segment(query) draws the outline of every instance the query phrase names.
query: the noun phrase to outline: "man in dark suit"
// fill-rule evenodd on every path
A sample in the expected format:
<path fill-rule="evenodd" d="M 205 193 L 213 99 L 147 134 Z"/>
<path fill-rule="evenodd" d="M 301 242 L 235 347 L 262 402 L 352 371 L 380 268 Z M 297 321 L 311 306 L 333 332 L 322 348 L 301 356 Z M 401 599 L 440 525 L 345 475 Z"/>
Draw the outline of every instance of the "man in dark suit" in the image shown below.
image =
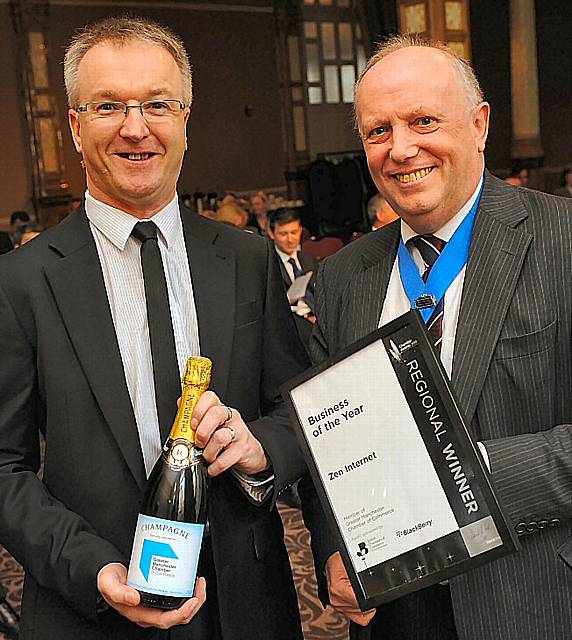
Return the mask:
<path fill-rule="evenodd" d="M 301 491 L 312 536 L 319 580 L 326 571 L 330 602 L 362 626 L 372 620 L 368 632 L 374 640 L 506 640 L 568 637 L 572 628 L 572 574 L 558 556 L 558 548 L 564 555 L 572 532 L 572 358 L 571 346 L 572 210 L 565 200 L 504 184 L 485 171 L 484 152 L 490 113 L 472 69 L 448 49 L 403 36 L 383 44 L 365 68 L 356 88 L 356 117 L 372 178 L 401 219 L 360 239 L 324 262 L 315 288 L 317 321 L 311 343 L 311 355 L 316 362 L 327 358 L 412 307 L 396 255 L 401 242 L 421 276 L 439 261 L 449 269 L 447 289 L 428 322 L 430 333 L 510 522 L 520 536 L 523 550 L 450 580 L 450 584 L 426 588 L 367 613 L 360 613 L 333 537 L 312 492 L 308 495 Z M 454 271 L 440 253 L 465 221 L 470 225 L 465 241 L 469 261 Z M 351 637 L 365 637 L 354 624 Z M 322 597 L 328 597 L 322 580 Z"/>
<path fill-rule="evenodd" d="M 179 209 L 175 188 L 186 146 L 185 129 L 191 98 L 190 66 L 182 42 L 164 27 L 142 19 L 118 18 L 90 26 L 76 37 L 66 53 L 65 72 L 72 137 L 86 169 L 87 189 L 85 205 L 29 245 L 1 259 L 0 278 L 0 540 L 26 569 L 22 608 L 22 638 L 86 640 L 152 638 L 205 640 L 282 639 L 302 638 L 296 598 L 275 498 L 304 472 L 304 466 L 278 390 L 280 383 L 307 365 L 286 301 L 274 252 L 264 240 Z M 177 611 L 159 611 L 140 606 L 138 592 L 126 585 L 126 572 L 143 486 L 170 428 L 180 388 L 180 373 L 189 355 L 205 355 L 213 360 L 212 390 L 203 395 L 196 409 L 197 439 L 209 468 L 209 536 L 203 545 L 200 576 L 193 596 Z M 161 286 L 151 286 L 142 247 L 148 241 L 159 260 Z M 166 381 L 156 375 L 167 350 L 155 351 L 156 338 L 171 344 L 174 374 Z M 158 311 L 149 304 L 162 289 L 166 298 L 158 316 L 169 320 L 161 334 L 153 333 Z M 45 463 L 42 480 L 36 474 L 40 465 L 39 429 L 45 439 Z M 164 412 L 165 382 L 171 399 Z"/>
<path fill-rule="evenodd" d="M 280 259 L 280 265 L 283 281 L 287 291 L 297 277 L 312 272 L 305 295 L 295 300 L 290 300 L 291 307 L 299 334 L 304 344 L 308 344 L 315 319 L 313 311 L 313 291 L 318 268 L 318 263 L 315 257 L 300 250 L 300 245 L 302 234 L 302 227 L 299 213 L 293 209 L 280 208 L 270 212 L 268 220 L 268 236 L 272 241 L 277 254 Z"/>

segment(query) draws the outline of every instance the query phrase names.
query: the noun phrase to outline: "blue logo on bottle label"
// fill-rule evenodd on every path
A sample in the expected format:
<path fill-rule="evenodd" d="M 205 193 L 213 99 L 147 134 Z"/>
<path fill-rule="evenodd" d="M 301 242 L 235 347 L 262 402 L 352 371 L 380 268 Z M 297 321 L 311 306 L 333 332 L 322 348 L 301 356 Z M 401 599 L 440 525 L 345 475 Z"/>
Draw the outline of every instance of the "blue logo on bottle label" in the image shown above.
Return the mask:
<path fill-rule="evenodd" d="M 153 557 L 160 558 L 179 559 L 169 544 L 159 542 L 155 542 L 148 539 L 144 539 L 140 559 L 139 567 L 143 575 L 148 582 L 149 578 L 149 574 Z"/>
<path fill-rule="evenodd" d="M 175 597 L 189 597 L 193 595 L 204 525 L 185 523 L 155 518 L 140 514 L 138 518 L 127 582 L 128 585 L 141 591 Z"/>

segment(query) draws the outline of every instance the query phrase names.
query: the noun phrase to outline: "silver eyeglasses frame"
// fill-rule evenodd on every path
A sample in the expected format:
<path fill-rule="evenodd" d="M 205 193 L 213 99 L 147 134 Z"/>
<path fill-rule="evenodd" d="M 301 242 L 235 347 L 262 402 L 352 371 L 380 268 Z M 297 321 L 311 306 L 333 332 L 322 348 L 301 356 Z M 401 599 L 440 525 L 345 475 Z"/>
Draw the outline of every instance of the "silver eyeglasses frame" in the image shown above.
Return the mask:
<path fill-rule="evenodd" d="M 120 113 L 126 119 L 129 109 L 138 109 L 145 120 L 149 118 L 162 118 L 176 115 L 185 109 L 187 105 L 179 100 L 171 99 L 165 99 L 163 100 L 150 100 L 137 104 L 131 105 L 121 101 L 108 101 L 110 100 L 91 101 L 75 107 L 75 111 L 89 113 L 93 114 L 103 119 L 117 117 Z M 164 105 L 167 107 L 163 113 L 153 113 L 152 109 L 154 105 Z M 98 107 L 102 107 L 106 105 L 113 107 L 110 110 L 98 111 Z"/>

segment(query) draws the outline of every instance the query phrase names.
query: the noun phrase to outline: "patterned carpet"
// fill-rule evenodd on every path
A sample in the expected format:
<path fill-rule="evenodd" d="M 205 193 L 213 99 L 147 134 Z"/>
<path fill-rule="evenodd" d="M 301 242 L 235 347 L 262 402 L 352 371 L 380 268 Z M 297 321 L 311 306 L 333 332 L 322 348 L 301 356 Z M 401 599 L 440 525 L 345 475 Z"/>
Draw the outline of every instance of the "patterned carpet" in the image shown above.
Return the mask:
<path fill-rule="evenodd" d="M 9 604 L 18 612 L 21 597 L 23 582 L 23 573 L 20 566 L 4 549 L 0 544 L 0 584 L 6 591 Z M 4 640 L 5 636 L 0 631 L 0 640 Z"/>
<path fill-rule="evenodd" d="M 347 626 L 342 617 L 329 608 L 325 612 L 316 596 L 316 586 L 312 560 L 309 544 L 309 535 L 303 524 L 302 518 L 299 510 L 280 505 L 280 511 L 286 531 L 286 540 L 295 580 L 303 625 L 305 640 L 348 640 Z M 13 607 L 18 610 L 20 601 L 23 582 L 23 574 L 20 566 L 0 546 L 0 584 L 8 591 L 8 600 Z M 0 632 L 0 640 L 4 640 L 4 636 Z"/>
<path fill-rule="evenodd" d="M 305 527 L 299 510 L 279 505 L 279 510 L 285 527 L 285 539 L 288 550 L 296 587 L 305 640 L 348 640 L 348 625 L 344 618 L 338 614 L 330 607 L 324 610 L 316 595 L 317 589 L 314 572 L 313 562 L 309 542 L 310 538 L 309 533 Z"/>

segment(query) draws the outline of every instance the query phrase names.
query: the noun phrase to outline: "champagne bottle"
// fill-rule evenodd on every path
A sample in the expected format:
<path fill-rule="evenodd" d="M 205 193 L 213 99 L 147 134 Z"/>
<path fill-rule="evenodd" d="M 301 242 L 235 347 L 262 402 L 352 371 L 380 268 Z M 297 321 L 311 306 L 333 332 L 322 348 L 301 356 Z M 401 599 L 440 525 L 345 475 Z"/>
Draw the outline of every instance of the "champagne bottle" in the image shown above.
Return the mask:
<path fill-rule="evenodd" d="M 207 519 L 207 472 L 201 449 L 195 446 L 195 433 L 191 425 L 191 419 L 198 400 L 210 384 L 211 362 L 208 358 L 190 357 L 182 380 L 183 386 L 181 401 L 167 442 L 147 481 L 141 511 L 138 518 L 128 575 L 127 584 L 139 591 L 142 605 L 166 610 L 178 608 L 193 594 L 202 539 Z"/>

